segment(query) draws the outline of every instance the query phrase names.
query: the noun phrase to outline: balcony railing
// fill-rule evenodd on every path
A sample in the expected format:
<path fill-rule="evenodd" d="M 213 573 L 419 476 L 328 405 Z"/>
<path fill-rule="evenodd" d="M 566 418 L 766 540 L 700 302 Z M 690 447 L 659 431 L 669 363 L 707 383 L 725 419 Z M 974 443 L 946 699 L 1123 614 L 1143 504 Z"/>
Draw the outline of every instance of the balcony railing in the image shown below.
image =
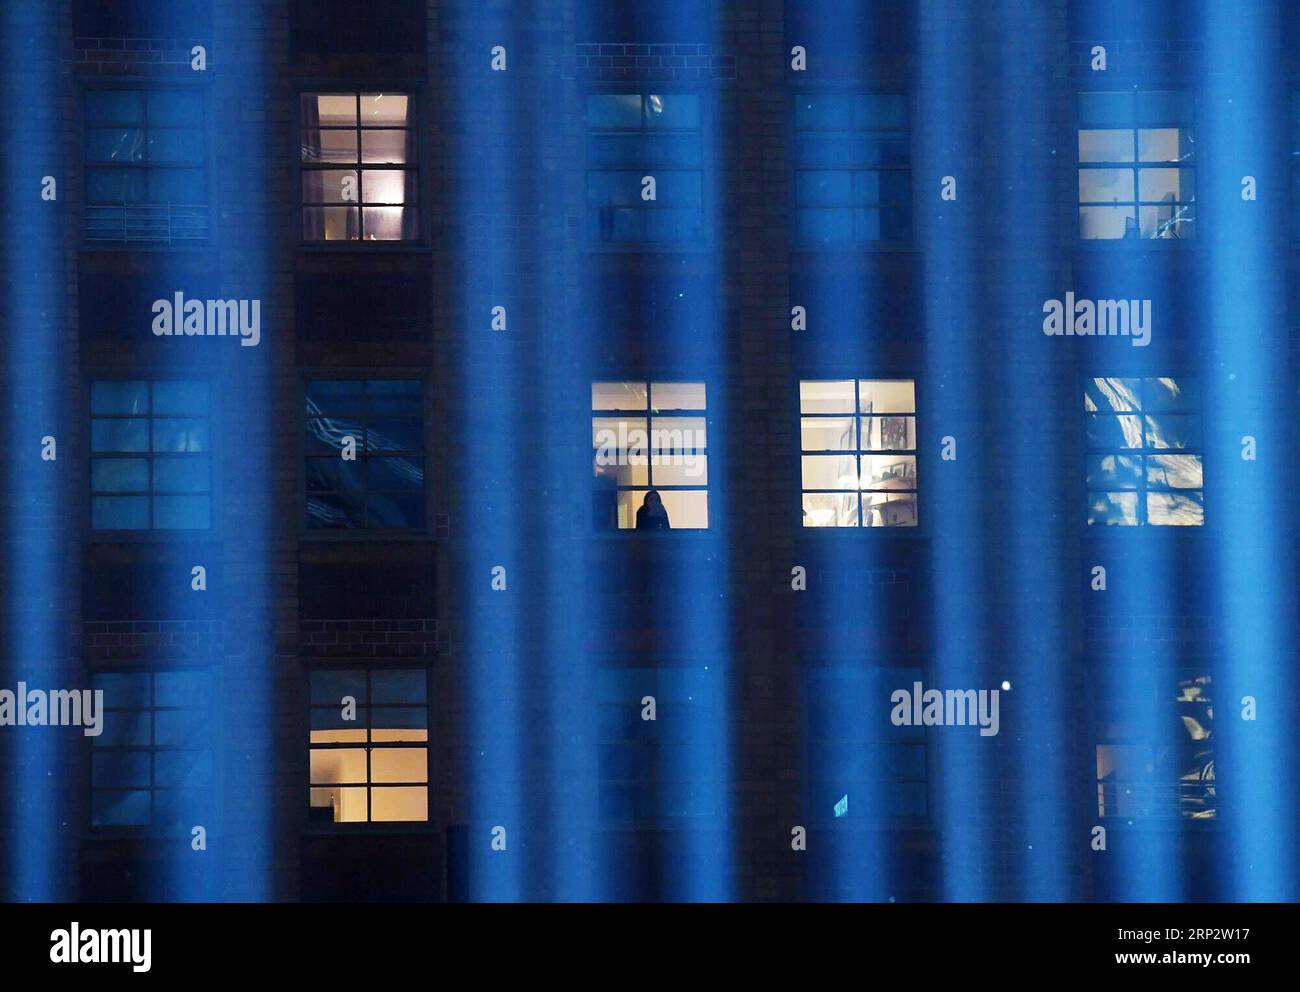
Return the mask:
<path fill-rule="evenodd" d="M 93 205 L 86 208 L 86 241 L 98 243 L 153 244 L 190 244 L 206 242 L 209 236 L 208 213 L 206 204 L 129 204 L 125 205 Z"/>

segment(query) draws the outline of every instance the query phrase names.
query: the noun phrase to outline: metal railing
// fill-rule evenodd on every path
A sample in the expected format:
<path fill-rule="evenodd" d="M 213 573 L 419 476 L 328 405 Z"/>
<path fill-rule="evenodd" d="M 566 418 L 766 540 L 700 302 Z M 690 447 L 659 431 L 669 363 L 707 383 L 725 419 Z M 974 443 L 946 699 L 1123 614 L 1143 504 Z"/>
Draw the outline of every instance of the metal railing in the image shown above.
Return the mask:
<path fill-rule="evenodd" d="M 167 204 L 92 205 L 86 208 L 86 238 L 87 242 L 106 243 L 188 244 L 206 242 L 209 236 L 208 209 L 206 204 Z"/>

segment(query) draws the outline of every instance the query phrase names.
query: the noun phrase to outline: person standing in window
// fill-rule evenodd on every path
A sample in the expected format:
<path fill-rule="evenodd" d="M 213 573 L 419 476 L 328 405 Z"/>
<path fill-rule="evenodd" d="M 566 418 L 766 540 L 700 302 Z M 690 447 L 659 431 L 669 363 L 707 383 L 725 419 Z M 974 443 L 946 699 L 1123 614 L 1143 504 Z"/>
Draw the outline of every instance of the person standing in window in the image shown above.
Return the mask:
<path fill-rule="evenodd" d="M 642 505 L 638 510 L 636 517 L 636 529 L 641 530 L 667 530 L 671 527 L 666 509 L 663 504 L 660 494 L 654 490 L 648 491 Z"/>

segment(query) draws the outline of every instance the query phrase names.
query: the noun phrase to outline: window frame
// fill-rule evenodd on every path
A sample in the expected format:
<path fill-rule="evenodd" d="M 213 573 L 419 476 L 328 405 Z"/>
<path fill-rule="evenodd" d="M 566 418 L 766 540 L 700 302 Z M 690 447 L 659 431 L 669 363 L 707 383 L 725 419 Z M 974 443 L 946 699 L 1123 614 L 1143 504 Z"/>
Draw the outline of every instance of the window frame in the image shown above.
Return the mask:
<path fill-rule="evenodd" d="M 158 707 L 156 697 L 156 677 L 161 674 L 198 673 L 207 676 L 215 695 L 221 689 L 219 669 L 209 666 L 140 665 L 107 663 L 104 667 L 95 667 L 88 671 L 88 685 L 93 691 L 96 677 L 118 675 L 144 675 L 148 678 L 149 704 L 143 707 L 113 707 L 106 695 L 104 701 L 103 718 L 106 724 L 110 712 L 146 712 L 150 714 L 150 741 L 148 745 L 98 745 L 99 738 L 92 738 L 85 755 L 86 785 L 88 799 L 85 815 L 86 829 L 97 836 L 111 837 L 144 836 L 168 837 L 189 835 L 189 827 L 170 829 L 158 822 L 156 796 L 160 788 L 165 791 L 174 787 L 159 787 L 156 783 L 155 754 L 180 750 L 195 750 L 208 753 L 211 761 L 211 780 L 208 786 L 214 796 L 220 785 L 219 748 L 212 747 L 210 738 L 207 747 L 193 749 L 159 746 L 156 742 L 156 714 L 160 711 L 195 709 L 204 713 L 205 707 Z M 143 824 L 94 824 L 95 794 L 100 793 L 144 791 L 140 789 L 96 788 L 94 778 L 94 759 L 95 753 L 146 753 L 149 757 L 149 778 L 150 820 Z M 212 721 L 220 719 L 219 706 L 211 701 L 205 709 Z M 218 804 L 214 798 L 213 809 Z"/>
<path fill-rule="evenodd" d="M 1135 411 L 1098 411 L 1091 413 L 1084 407 L 1082 411 L 1081 451 L 1083 507 L 1080 524 L 1082 535 L 1094 538 L 1113 533 L 1126 532 L 1140 534 L 1185 533 L 1192 535 L 1206 532 L 1212 523 L 1206 494 L 1208 489 L 1205 437 L 1205 396 L 1202 391 L 1195 413 L 1173 412 L 1177 416 L 1194 416 L 1199 422 L 1202 438 L 1201 445 L 1183 449 L 1157 449 L 1146 446 L 1145 401 L 1146 380 L 1168 378 L 1177 382 L 1194 381 L 1198 388 L 1203 388 L 1204 378 L 1196 373 L 1164 375 L 1126 373 L 1085 375 L 1081 378 L 1079 396 L 1086 399 L 1088 386 L 1097 379 L 1137 379 L 1142 381 L 1142 407 Z M 1188 454 L 1200 457 L 1202 477 L 1200 488 L 1180 490 L 1172 487 L 1149 487 L 1146 482 L 1146 457 L 1159 454 Z M 1088 484 L 1089 462 L 1093 457 L 1126 453 L 1139 455 L 1143 460 L 1140 484 L 1132 490 L 1113 490 L 1095 489 Z M 1202 519 L 1199 525 L 1150 524 L 1147 520 L 1146 496 L 1148 491 L 1200 493 Z M 1115 417 L 1136 416 L 1141 422 L 1144 443 L 1141 448 L 1119 449 L 1090 447 L 1087 437 L 1089 417 L 1095 415 Z M 1133 492 L 1138 495 L 1139 522 L 1132 525 L 1088 522 L 1093 492 Z"/>
<path fill-rule="evenodd" d="M 587 421 L 590 434 L 597 419 L 645 419 L 647 426 L 647 443 L 651 440 L 654 419 L 692 418 L 705 420 L 706 444 L 703 454 L 706 459 L 706 478 L 712 478 L 715 468 L 714 456 L 710 450 L 713 446 L 709 439 L 714 436 L 715 427 L 707 406 L 712 387 L 707 379 L 685 375 L 671 374 L 640 379 L 627 378 L 621 373 L 591 379 L 590 387 L 600 383 L 645 385 L 647 394 L 647 406 L 642 410 L 598 410 L 592 405 Z M 662 491 L 703 492 L 709 525 L 701 528 L 675 527 L 652 533 L 655 540 L 680 538 L 691 539 L 710 534 L 714 529 L 714 503 L 710 496 L 710 484 L 706 482 L 703 486 L 658 486 L 653 483 L 653 467 L 650 463 L 651 454 L 647 448 L 647 486 L 614 487 L 616 495 L 622 492 Z M 656 415 L 652 415 L 652 386 L 657 383 L 662 385 L 699 383 L 705 390 L 705 410 L 675 409 Z M 639 534 L 637 527 L 596 530 L 589 519 L 587 528 L 592 537 L 619 540 L 632 539 L 626 536 Z M 592 451 L 593 466 L 596 449 L 593 442 Z M 588 397 L 591 401 L 589 386 Z"/>
<path fill-rule="evenodd" d="M 219 242 L 217 223 L 220 211 L 214 209 L 215 197 L 212 180 L 217 170 L 210 88 L 203 82 L 182 82 L 174 80 L 146 80 L 133 77 L 105 78 L 78 82 L 75 118 L 80 154 L 78 161 L 81 198 L 78 236 L 81 249 L 87 251 L 181 251 L 210 252 Z M 138 240 L 94 239 L 89 237 L 88 213 L 92 206 L 89 195 L 89 174 L 92 169 L 107 168 L 122 170 L 133 168 L 153 169 L 193 167 L 202 170 L 205 194 L 202 206 L 205 233 L 203 237 L 178 241 L 147 239 Z M 85 100 L 90 92 L 136 91 L 144 94 L 144 115 L 148 114 L 148 92 L 175 91 L 194 93 L 198 96 L 203 118 L 196 128 L 202 136 L 203 146 L 200 156 L 195 161 L 152 166 L 148 163 L 93 163 L 89 160 L 88 131 L 91 126 Z M 142 128 L 147 136 L 147 119 Z"/>
<path fill-rule="evenodd" d="M 581 187 L 580 191 L 582 235 L 580 239 L 582 252 L 592 254 L 699 254 L 714 251 L 718 237 L 716 215 L 718 200 L 716 186 L 713 126 L 717 117 L 714 106 L 714 88 L 708 85 L 668 81 L 629 80 L 624 82 L 594 82 L 581 88 Z M 644 121 L 644 99 L 652 95 L 696 95 L 699 107 L 700 177 L 700 210 L 701 236 L 698 240 L 628 241 L 607 241 L 591 238 L 589 231 L 589 205 L 587 195 L 589 177 L 592 172 L 624 172 L 638 170 L 593 168 L 585 145 L 592 132 L 586 121 L 586 103 L 589 96 L 634 95 L 642 99 L 642 124 L 638 133 L 643 136 L 647 133 Z M 658 171 L 691 172 L 688 168 Z M 642 175 L 658 174 L 642 168 Z"/>
<path fill-rule="evenodd" d="M 436 529 L 433 498 L 434 488 L 432 477 L 433 449 L 431 432 L 434 427 L 431 384 L 426 375 L 409 367 L 376 369 L 334 368 L 315 370 L 309 368 L 301 369 L 299 373 L 297 415 L 300 419 L 297 432 L 298 498 L 298 533 L 301 540 L 330 542 L 335 541 L 407 541 L 433 540 Z M 418 528 L 312 528 L 307 525 L 308 476 L 307 463 L 310 458 L 323 456 L 310 455 L 307 450 L 307 400 L 309 383 L 323 381 L 359 381 L 363 382 L 400 380 L 419 382 L 421 394 L 421 432 L 424 448 L 420 454 L 424 464 L 424 478 L 422 488 L 423 525 Z M 393 452 L 391 457 L 399 457 L 402 452 Z"/>
<path fill-rule="evenodd" d="M 437 744 L 434 701 L 434 665 L 432 660 L 418 655 L 408 658 L 371 659 L 367 658 L 311 659 L 301 668 L 303 711 L 306 732 L 302 737 L 305 774 L 301 784 L 305 794 L 301 813 L 304 832 L 314 834 L 430 833 L 439 830 L 435 797 Z M 380 747 L 412 750 L 424 748 L 426 755 L 426 818 L 422 820 L 372 820 L 372 790 L 376 787 L 371 766 L 371 752 L 376 743 L 369 738 L 373 729 L 369 716 L 372 695 L 371 680 L 375 672 L 419 672 L 424 676 L 425 700 L 423 704 L 380 704 L 381 708 L 424 709 L 426 717 L 426 739 L 422 742 L 378 742 Z M 365 703 L 358 703 L 358 711 L 366 711 L 365 731 L 367 736 L 365 742 L 333 742 L 316 744 L 311 739 L 311 714 L 313 710 L 335 710 L 338 704 L 316 704 L 312 702 L 311 691 L 312 676 L 318 672 L 340 672 L 359 671 L 365 673 L 367 696 Z M 366 783 L 335 786 L 313 785 L 311 773 L 311 754 L 317 748 L 324 750 L 342 750 L 364 748 L 366 752 Z M 314 788 L 365 788 L 367 820 L 362 821 L 323 821 L 313 817 L 311 801 L 311 793 Z M 378 787 L 414 788 L 421 783 L 397 783 L 379 782 Z"/>
<path fill-rule="evenodd" d="M 864 536 L 853 540 L 928 539 L 930 535 L 928 519 L 920 514 L 921 491 L 919 481 L 924 466 L 921 421 L 924 410 L 922 384 L 916 373 L 905 371 L 883 371 L 856 376 L 847 376 L 818 367 L 806 372 L 797 372 L 794 377 L 792 423 L 793 438 L 792 475 L 797 484 L 792 519 L 796 537 L 820 541 L 832 541 L 850 535 L 873 534 L 870 538 Z M 805 453 L 802 438 L 803 417 L 801 387 L 803 382 L 842 382 L 851 379 L 855 384 L 855 406 L 860 405 L 857 393 L 857 382 L 912 382 L 914 412 L 910 415 L 914 421 L 916 447 L 912 452 L 901 451 L 897 454 L 914 454 L 917 474 L 917 488 L 911 491 L 915 494 L 917 523 L 912 526 L 862 526 L 861 495 L 882 490 L 859 490 L 859 524 L 854 527 L 841 526 L 818 527 L 804 525 L 803 519 L 803 482 L 802 459 Z M 859 418 L 865 415 L 855 410 L 854 414 L 838 414 Z"/>
<path fill-rule="evenodd" d="M 423 89 L 406 80 L 384 79 L 367 81 L 349 77 L 341 79 L 308 79 L 297 82 L 292 89 L 291 127 L 289 155 L 294 169 L 294 243 L 300 252 L 430 252 L 434 243 L 430 229 L 433 211 L 427 208 L 430 198 L 430 167 L 425 166 L 429 150 L 423 138 L 428 132 L 424 111 Z M 412 184 L 416 191 L 416 202 L 413 207 L 418 227 L 417 237 L 407 240 L 364 241 L 360 240 L 308 240 L 303 235 L 304 203 L 302 178 L 308 164 L 302 161 L 302 136 L 307 129 L 302 118 L 302 97 L 307 94 L 356 94 L 358 101 L 363 92 L 380 92 L 406 96 L 408 101 L 407 130 L 413 132 L 411 143 L 415 150 L 416 162 L 403 165 L 376 163 L 368 167 L 385 171 L 413 171 L 415 176 Z M 334 168 L 347 171 L 348 163 L 334 163 Z M 358 116 L 358 157 L 362 155 L 359 136 L 361 125 Z M 364 171 L 365 163 L 357 162 L 356 171 Z M 328 171 L 331 165 L 323 163 L 318 171 Z M 359 200 L 356 207 L 360 211 L 364 204 Z"/>
<path fill-rule="evenodd" d="M 1142 168 L 1183 168 L 1179 165 L 1152 162 L 1145 165 L 1137 158 L 1138 131 L 1170 129 L 1167 125 L 1145 128 L 1139 126 L 1137 112 L 1133 114 L 1131 127 L 1100 129 L 1132 131 L 1134 143 L 1134 160 L 1128 163 L 1082 162 L 1079 157 L 1079 135 L 1082 130 L 1099 130 L 1081 127 L 1080 98 L 1087 94 L 1128 94 L 1136 100 L 1138 94 L 1164 92 L 1180 93 L 1186 100 L 1188 111 L 1186 121 L 1175 123 L 1172 128 L 1199 134 L 1199 102 L 1189 88 L 1171 87 L 1148 89 L 1136 85 L 1122 88 L 1079 88 L 1074 91 L 1071 109 L 1071 121 L 1073 141 L 1073 163 L 1072 174 L 1074 230 L 1073 240 L 1076 247 L 1089 251 L 1127 250 L 1192 251 L 1204 238 L 1204 205 L 1201 200 L 1175 201 L 1181 205 L 1188 202 L 1196 207 L 1192 223 L 1202 225 L 1202 231 L 1196 231 L 1192 237 L 1146 238 L 1084 238 L 1080 213 L 1081 206 L 1106 206 L 1102 204 L 1086 203 L 1080 199 L 1079 176 L 1084 169 L 1127 168 L 1134 173 L 1134 200 L 1117 205 L 1133 206 L 1140 234 L 1141 206 L 1161 206 L 1140 200 L 1140 172 Z M 1200 184 L 1200 163 L 1194 157 L 1189 169 L 1194 173 L 1193 183 Z"/>
<path fill-rule="evenodd" d="M 831 81 L 812 81 L 788 87 L 785 111 L 786 127 L 786 170 L 789 193 L 789 219 L 787 227 L 787 247 L 791 254 L 818 256 L 851 256 L 862 253 L 916 253 L 921 251 L 916 204 L 917 137 L 915 123 L 917 119 L 917 95 L 912 87 L 853 86 Z M 848 240 L 840 244 L 819 244 L 805 240 L 799 236 L 797 217 L 797 176 L 800 171 L 837 171 L 833 170 L 803 170 L 798 168 L 795 150 L 799 131 L 796 121 L 798 100 L 806 96 L 874 96 L 901 97 L 907 109 L 906 145 L 908 150 L 908 165 L 891 171 L 905 171 L 909 178 L 908 214 L 910 235 L 906 240 Z"/>
<path fill-rule="evenodd" d="M 84 489 L 84 540 L 91 543 L 136 542 L 163 542 L 196 538 L 219 539 L 221 534 L 222 479 L 223 454 L 217 417 L 211 412 L 221 407 L 216 381 L 203 375 L 181 376 L 174 371 L 150 368 L 129 370 L 119 369 L 110 370 L 88 369 L 84 374 L 83 424 L 85 431 L 86 482 Z M 150 480 L 152 485 L 152 450 L 145 453 L 118 453 L 102 456 L 94 453 L 92 435 L 94 418 L 92 393 L 94 384 L 102 382 L 132 382 L 145 381 L 150 387 L 150 413 L 147 418 L 152 425 L 152 385 L 157 382 L 203 382 L 208 389 L 208 427 L 209 489 L 209 525 L 205 528 L 135 528 L 125 529 L 95 528 L 93 517 L 94 490 L 91 463 L 97 457 L 148 457 L 150 461 Z M 153 519 L 153 495 L 150 491 L 150 521 Z M 101 419 L 130 419 L 124 415 L 113 415 Z M 152 448 L 152 426 L 149 442 Z"/>

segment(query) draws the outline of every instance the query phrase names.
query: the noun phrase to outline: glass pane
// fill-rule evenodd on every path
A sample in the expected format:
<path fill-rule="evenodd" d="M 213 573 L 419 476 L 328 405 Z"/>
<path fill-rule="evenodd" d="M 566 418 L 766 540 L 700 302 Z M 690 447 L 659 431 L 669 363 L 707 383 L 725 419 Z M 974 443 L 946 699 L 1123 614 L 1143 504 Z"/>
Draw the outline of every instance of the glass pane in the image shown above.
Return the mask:
<path fill-rule="evenodd" d="M 148 122 L 151 128 L 161 126 L 183 126 L 196 127 L 201 125 L 203 116 L 201 93 L 194 89 L 168 89 L 148 91 L 147 98 Z"/>
<path fill-rule="evenodd" d="M 86 137 L 86 158 L 88 162 L 113 162 L 120 163 L 142 161 L 145 153 L 144 131 L 139 128 L 109 128 L 88 129 Z"/>
<path fill-rule="evenodd" d="M 367 818 L 367 789 L 363 787 L 354 788 L 314 788 L 310 790 L 310 806 L 332 809 L 332 822 L 365 822 Z"/>
<path fill-rule="evenodd" d="M 1087 484 L 1090 489 L 1136 489 L 1141 481 L 1143 457 L 1137 456 L 1108 454 L 1088 456 Z"/>
<path fill-rule="evenodd" d="M 651 455 L 670 455 L 705 450 L 707 446 L 706 420 L 702 417 L 662 416 L 651 417 L 649 450 Z"/>
<path fill-rule="evenodd" d="M 130 751 L 101 751 L 92 753 L 92 785 L 97 788 L 113 788 L 148 787 L 150 780 L 149 756 L 148 752 Z"/>
<path fill-rule="evenodd" d="M 586 123 L 590 127 L 628 129 L 639 129 L 641 125 L 641 98 L 639 94 L 593 94 L 586 97 Z"/>
<path fill-rule="evenodd" d="M 357 670 L 321 670 L 310 672 L 310 701 L 312 705 L 328 705 L 342 707 L 343 697 L 350 696 L 359 704 L 364 704 L 367 699 L 365 672 Z"/>
<path fill-rule="evenodd" d="M 101 452 L 147 452 L 149 448 L 149 421 L 144 419 L 103 419 L 97 418 L 92 420 L 92 451 Z"/>
<path fill-rule="evenodd" d="M 423 448 L 423 422 L 411 420 L 380 419 L 371 421 L 365 432 L 365 449 L 372 451 L 417 451 Z"/>
<path fill-rule="evenodd" d="M 91 463 L 92 493 L 143 493 L 149 491 L 149 468 L 147 459 L 115 458 L 95 458 Z"/>
<path fill-rule="evenodd" d="M 426 787 L 387 787 L 371 789 L 372 819 L 378 822 L 424 821 L 428 819 L 427 801 L 428 793 Z"/>
<path fill-rule="evenodd" d="M 409 703 L 423 702 L 426 697 L 426 673 L 421 670 L 400 670 L 396 671 L 374 671 L 371 676 L 372 702 L 376 704 Z"/>
<path fill-rule="evenodd" d="M 154 203 L 195 204 L 202 203 L 206 197 L 206 187 L 203 169 L 177 168 L 155 168 L 148 171 L 149 201 Z"/>
<path fill-rule="evenodd" d="M 1137 237 L 1136 209 L 1131 206 L 1083 206 L 1079 208 L 1080 228 L 1080 237 L 1084 239 L 1121 239 Z"/>
<path fill-rule="evenodd" d="M 1147 516 L 1149 524 L 1161 526 L 1201 526 L 1204 522 L 1203 494 L 1199 492 L 1174 493 L 1150 492 L 1147 496 Z"/>
<path fill-rule="evenodd" d="M 1195 233 L 1194 221 L 1195 217 L 1194 204 L 1176 205 L 1170 204 L 1159 206 L 1144 206 L 1139 208 L 1139 224 L 1142 238 L 1193 238 Z"/>
<path fill-rule="evenodd" d="M 1080 162 L 1132 162 L 1134 158 L 1134 131 L 1130 129 L 1107 129 L 1105 130 L 1079 130 L 1078 135 L 1078 156 Z"/>
<path fill-rule="evenodd" d="M 374 728 L 371 732 L 371 740 L 378 742 L 428 742 L 428 719 L 427 710 L 423 708 L 406 708 L 382 707 L 372 710 L 371 720 Z"/>
<path fill-rule="evenodd" d="M 371 750 L 371 773 L 373 782 L 409 783 L 414 782 L 427 782 L 427 749 L 422 747 L 387 748 L 376 747 Z"/>
<path fill-rule="evenodd" d="M 155 782 L 157 786 L 175 788 L 199 788 L 209 785 L 212 780 L 212 760 L 211 753 L 205 750 L 182 749 L 178 750 L 159 751 L 155 756 Z"/>
<path fill-rule="evenodd" d="M 412 148 L 409 142 L 411 132 L 404 130 L 367 130 L 362 132 L 362 161 L 369 163 L 405 164 L 413 159 Z M 355 157 L 355 142 L 351 146 L 351 154 Z"/>
<path fill-rule="evenodd" d="M 303 239 L 307 241 L 327 241 L 358 240 L 360 228 L 359 211 L 356 207 L 304 207 L 303 212 Z"/>
<path fill-rule="evenodd" d="M 334 94 L 303 93 L 301 97 L 301 116 L 303 125 L 307 127 L 324 127 L 355 126 L 357 122 L 357 99 L 354 93 Z"/>
<path fill-rule="evenodd" d="M 1137 492 L 1089 492 L 1088 525 L 1098 524 L 1134 526 L 1138 524 L 1137 512 L 1138 496 Z"/>
<path fill-rule="evenodd" d="M 708 527 L 708 514 L 707 491 L 661 491 L 660 494 L 672 529 L 704 529 Z"/>
<path fill-rule="evenodd" d="M 1113 203 L 1130 202 L 1134 200 L 1134 177 L 1132 169 L 1110 169 L 1088 168 L 1079 170 L 1079 201 L 1086 203 Z"/>
<path fill-rule="evenodd" d="M 645 97 L 645 122 L 647 128 L 698 128 L 700 121 L 699 98 L 696 94 L 652 94 Z"/>
<path fill-rule="evenodd" d="M 1095 449 L 1121 449 L 1142 447 L 1143 436 L 1140 417 L 1133 415 L 1117 415 L 1094 414 L 1086 416 L 1086 434 L 1089 447 Z"/>
<path fill-rule="evenodd" d="M 359 201 L 361 191 L 359 173 L 353 170 L 313 169 L 302 172 L 302 191 L 303 201 L 307 203 L 350 203 Z"/>
<path fill-rule="evenodd" d="M 91 168 L 86 172 L 86 192 L 89 202 L 99 204 L 142 203 L 148 200 L 148 184 L 145 169 L 113 169 Z"/>
<path fill-rule="evenodd" d="M 801 412 L 806 413 L 827 413 L 852 412 L 856 409 L 855 383 L 852 379 L 839 381 L 801 381 L 800 386 Z"/>
<path fill-rule="evenodd" d="M 178 493 L 206 493 L 210 488 L 210 479 L 209 464 L 207 458 L 160 458 L 155 460 L 153 487 L 155 492 Z"/>
<path fill-rule="evenodd" d="M 1186 169 L 1144 168 L 1139 171 L 1139 198 L 1144 201 L 1188 202 L 1195 199 L 1193 178 L 1194 170 Z"/>
<path fill-rule="evenodd" d="M 92 823 L 96 826 L 112 826 L 147 825 L 150 821 L 150 793 L 146 791 L 114 792 L 105 792 L 95 791 L 92 800 Z"/>
<path fill-rule="evenodd" d="M 704 383 L 676 383 L 656 382 L 651 385 L 650 396 L 651 408 L 656 411 L 669 410 L 702 410 L 706 408 L 706 389 Z"/>
<path fill-rule="evenodd" d="M 145 496 L 95 496 L 92 500 L 92 525 L 95 529 L 108 530 L 123 530 L 146 529 L 150 526 L 150 516 L 149 499 Z"/>
<path fill-rule="evenodd" d="M 904 489 L 908 490 L 916 488 L 916 456 L 888 455 L 886 456 L 866 456 L 862 457 L 861 489 Z"/>
<path fill-rule="evenodd" d="M 862 449 L 867 450 L 914 450 L 916 446 L 914 417 L 872 417 L 862 418 Z"/>
<path fill-rule="evenodd" d="M 194 129 L 168 128 L 150 130 L 147 145 L 147 156 L 150 161 L 158 163 L 195 162 L 201 161 L 203 157 L 202 132 Z"/>
<path fill-rule="evenodd" d="M 862 502 L 863 526 L 909 527 L 918 525 L 916 495 L 912 493 L 867 492 L 862 495 Z"/>
<path fill-rule="evenodd" d="M 332 163 L 336 162 L 353 163 L 358 161 L 357 131 L 353 130 L 308 130 L 303 132 L 301 151 L 301 161 L 306 162 Z"/>
<path fill-rule="evenodd" d="M 349 784 L 366 782 L 366 750 L 361 748 L 335 748 L 313 747 L 310 751 L 310 780 L 311 784 Z"/>
<path fill-rule="evenodd" d="M 140 90 L 109 90 L 87 89 L 85 96 L 85 111 L 88 124 L 142 124 L 144 119 L 144 92 Z"/>
<path fill-rule="evenodd" d="M 857 446 L 856 427 L 856 417 L 803 417 L 801 421 L 801 446 L 805 451 L 824 450 L 855 450 Z"/>
<path fill-rule="evenodd" d="M 641 166 L 648 170 L 679 169 L 699 169 L 701 165 L 701 150 L 699 136 L 695 134 L 666 133 L 647 136 L 641 146 L 641 153 L 638 157 L 609 163 L 613 165 Z M 621 140 L 619 136 L 609 135 L 599 135 L 605 139 Z M 612 153 L 615 149 L 605 149 L 606 154 Z"/>
<path fill-rule="evenodd" d="M 796 127 L 804 129 L 844 130 L 850 127 L 857 111 L 852 97 L 842 94 L 801 95 L 796 101 L 795 112 Z"/>
<path fill-rule="evenodd" d="M 817 170 L 796 172 L 796 202 L 802 207 L 829 207 L 849 205 L 852 197 L 852 174 L 848 171 Z"/>
<path fill-rule="evenodd" d="M 914 381 L 909 380 L 897 380 L 875 381 L 864 380 L 859 383 L 859 411 L 865 413 L 915 413 Z"/>
<path fill-rule="evenodd" d="M 706 485 L 708 480 L 707 473 L 708 460 L 706 455 L 698 453 L 677 455 L 665 455 L 651 459 L 650 486 L 699 486 Z"/>
<path fill-rule="evenodd" d="M 389 126 L 406 127 L 409 122 L 409 97 L 404 94 L 382 93 L 361 93 L 360 100 L 361 123 L 365 126 Z"/>
<path fill-rule="evenodd" d="M 1149 378 L 1144 380 L 1144 403 L 1147 410 L 1154 411 L 1197 411 L 1200 406 L 1200 391 L 1196 380 L 1165 378 Z"/>
<path fill-rule="evenodd" d="M 854 111 L 853 126 L 868 129 L 901 129 L 906 127 L 908 118 L 906 96 L 891 94 L 865 94 L 853 99 Z"/>
<path fill-rule="evenodd" d="M 802 477 L 802 488 L 806 490 L 824 489 L 843 490 L 858 488 L 857 457 L 849 455 L 806 455 L 801 457 Z"/>
<path fill-rule="evenodd" d="M 1200 416 L 1160 414 L 1146 416 L 1146 442 L 1149 447 L 1160 449 L 1198 448 L 1202 445 Z"/>
<path fill-rule="evenodd" d="M 361 188 L 363 203 L 405 204 L 408 200 L 408 174 L 406 170 L 377 170 L 372 169 L 361 172 L 362 182 Z"/>
<path fill-rule="evenodd" d="M 152 443 L 154 452 L 206 452 L 209 446 L 208 431 L 208 421 L 204 419 L 160 419 L 153 420 L 153 434 Z"/>
<path fill-rule="evenodd" d="M 618 382 L 600 382 L 592 384 L 592 408 L 596 410 L 645 410 L 648 406 L 648 395 L 647 384 L 639 382 L 622 383 Z"/>
<path fill-rule="evenodd" d="M 417 215 L 413 207 L 392 206 L 388 207 L 364 207 L 362 220 L 365 240 L 378 241 L 391 241 L 412 240 L 417 237 Z"/>
<path fill-rule="evenodd" d="M 208 705 L 212 688 L 211 678 L 207 673 L 196 671 L 170 671 L 155 674 L 155 687 L 156 705 L 162 707 L 204 707 Z"/>
<path fill-rule="evenodd" d="M 1192 155 L 1191 133 L 1174 128 L 1168 129 L 1144 129 L 1137 132 L 1138 159 L 1143 162 L 1178 162 L 1190 159 Z"/>
<path fill-rule="evenodd" d="M 96 414 L 138 414 L 147 412 L 149 408 L 148 383 L 141 381 L 100 381 L 92 384 L 91 391 L 91 411 Z"/>
<path fill-rule="evenodd" d="M 1135 378 L 1107 378 L 1099 377 L 1090 379 L 1085 386 L 1085 409 L 1089 411 L 1131 411 L 1141 409 L 1140 380 Z"/>
<path fill-rule="evenodd" d="M 1201 457 L 1196 455 L 1152 455 L 1147 458 L 1147 484 L 1152 487 L 1160 486 L 1181 489 L 1200 489 L 1203 485 L 1203 469 Z"/>
<path fill-rule="evenodd" d="M 592 442 L 596 452 L 597 463 L 603 465 L 622 464 L 624 460 L 619 455 L 638 455 L 644 457 L 648 454 L 649 445 L 648 422 L 647 418 L 623 417 L 592 417 Z"/>
<path fill-rule="evenodd" d="M 144 710 L 105 710 L 102 719 L 102 730 L 100 735 L 92 739 L 92 745 L 96 747 L 127 746 L 150 746 L 152 734 L 152 723 L 150 711 Z M 108 697 L 106 692 L 104 704 L 108 705 Z"/>
<path fill-rule="evenodd" d="M 859 523 L 859 493 L 804 493 L 803 498 L 803 526 L 808 527 L 856 527 Z"/>
<path fill-rule="evenodd" d="M 136 707 L 147 707 L 150 703 L 150 695 L 149 676 L 145 673 L 106 673 L 93 676 L 92 687 L 104 691 L 104 704 L 105 708 Z"/>
<path fill-rule="evenodd" d="M 1192 107 L 1189 95 L 1181 91 L 1142 91 L 1136 93 L 1136 119 L 1138 124 L 1149 126 L 1189 123 L 1191 117 Z"/>

